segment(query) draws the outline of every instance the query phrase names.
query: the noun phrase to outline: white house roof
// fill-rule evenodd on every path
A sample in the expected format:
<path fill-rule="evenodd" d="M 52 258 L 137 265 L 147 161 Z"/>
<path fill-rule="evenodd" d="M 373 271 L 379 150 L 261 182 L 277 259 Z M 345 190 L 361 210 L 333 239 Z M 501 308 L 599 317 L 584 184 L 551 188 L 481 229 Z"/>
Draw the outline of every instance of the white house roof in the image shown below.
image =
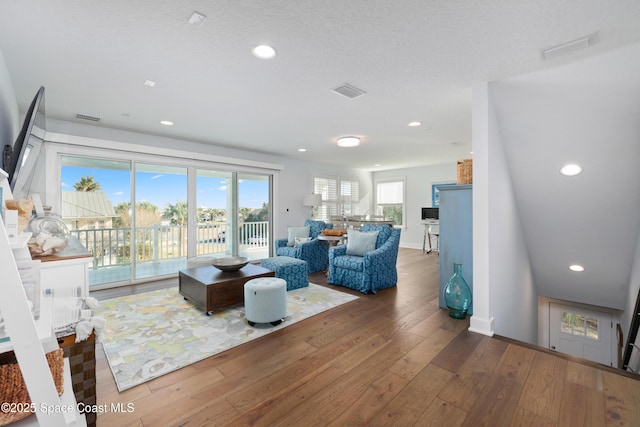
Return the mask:
<path fill-rule="evenodd" d="M 62 191 L 62 217 L 69 219 L 74 218 L 78 219 L 85 218 L 107 218 L 117 216 L 114 210 L 112 203 L 107 199 L 107 195 L 102 192 L 92 192 Z"/>

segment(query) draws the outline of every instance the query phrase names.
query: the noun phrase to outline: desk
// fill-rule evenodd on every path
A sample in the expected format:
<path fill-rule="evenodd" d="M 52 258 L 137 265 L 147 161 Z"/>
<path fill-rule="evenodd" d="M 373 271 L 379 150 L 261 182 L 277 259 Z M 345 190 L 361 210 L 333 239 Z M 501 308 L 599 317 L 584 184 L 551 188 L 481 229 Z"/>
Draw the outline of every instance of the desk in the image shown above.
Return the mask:
<path fill-rule="evenodd" d="M 425 228 L 423 240 L 423 252 L 430 253 L 434 249 L 432 243 L 432 235 L 436 240 L 435 250 L 439 253 L 439 220 L 424 220 L 423 224 Z M 429 247 L 427 251 L 426 247 L 426 243 L 428 239 Z"/>

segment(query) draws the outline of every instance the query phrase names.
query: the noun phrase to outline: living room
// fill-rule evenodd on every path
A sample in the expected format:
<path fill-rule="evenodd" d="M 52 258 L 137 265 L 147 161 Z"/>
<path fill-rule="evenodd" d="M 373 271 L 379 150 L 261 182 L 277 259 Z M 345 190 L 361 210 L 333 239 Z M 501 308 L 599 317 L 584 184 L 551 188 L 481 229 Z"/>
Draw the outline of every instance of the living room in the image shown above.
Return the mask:
<path fill-rule="evenodd" d="M 285 106 L 272 116 L 283 88 L 270 91 L 263 64 L 249 54 L 233 72 L 242 75 L 256 94 L 255 102 L 246 94 L 237 103 L 215 104 L 213 94 L 200 107 L 191 106 L 191 99 L 205 93 L 217 94 L 218 86 L 207 86 L 201 91 L 184 90 L 190 75 L 186 66 L 174 78 L 177 92 L 189 93 L 185 100 L 163 97 L 153 99 L 156 104 L 174 104 L 187 113 L 171 128 L 153 127 L 166 112 L 155 110 L 152 118 L 141 116 L 145 130 L 136 129 L 134 116 L 123 107 L 104 114 L 92 109 L 95 99 L 111 97 L 91 92 L 92 68 L 83 64 L 82 48 L 54 44 L 47 49 L 69 56 L 59 62 L 45 55 L 20 65 L 13 63 L 30 51 L 19 47 L 28 31 L 15 29 L 10 17 L 3 18 L 0 70 L 0 111 L 3 145 L 13 142 L 26 107 L 40 85 L 46 86 L 48 107 L 47 134 L 52 150 L 47 164 L 44 197 L 54 208 L 59 207 L 61 185 L 57 155 L 64 152 L 91 157 L 108 150 L 139 159 L 178 158 L 191 165 L 216 164 L 239 166 L 240 170 L 266 172 L 273 177 L 273 237 L 286 237 L 288 226 L 302 225 L 313 209 L 302 205 L 304 195 L 312 193 L 316 176 L 359 182 L 363 209 L 359 213 L 374 213 L 376 182 L 401 178 L 405 184 L 404 217 L 400 247 L 420 251 L 424 233 L 420 208 L 431 205 L 432 184 L 456 182 L 456 160 L 474 157 L 474 314 L 470 329 L 485 335 L 497 334 L 540 346 L 548 343 L 548 303 L 559 300 L 610 310 L 627 338 L 640 285 L 639 222 L 636 213 L 640 207 L 639 176 L 635 163 L 639 155 L 637 122 L 640 91 L 636 79 L 639 57 L 636 4 L 629 1 L 607 11 L 592 3 L 582 9 L 588 19 L 576 19 L 569 31 L 564 26 L 571 15 L 549 2 L 531 4 L 493 15 L 490 10 L 473 11 L 493 25 L 499 35 L 487 34 L 492 25 L 472 24 L 467 44 L 481 44 L 500 72 L 480 68 L 454 83 L 444 81 L 454 89 L 410 95 L 399 83 L 414 64 L 406 52 L 402 70 L 382 70 L 375 55 L 365 54 L 362 64 L 347 63 L 348 51 L 329 61 L 300 60 L 322 70 L 325 63 L 344 71 L 320 80 L 325 91 L 314 98 L 295 84 L 299 69 L 279 70 L 297 104 Z M 275 140 L 288 141 L 290 155 L 269 151 L 269 143 L 258 142 L 260 149 L 240 148 L 251 136 L 246 129 L 278 117 L 292 117 L 295 109 L 306 111 L 306 120 L 297 119 L 310 129 L 321 127 L 317 122 L 328 114 L 316 104 L 343 100 L 329 90 L 347 80 L 363 87 L 368 93 L 335 109 L 354 124 L 342 122 L 322 137 L 309 137 L 307 133 L 294 134 L 288 124 L 278 120 Z M 421 117 L 394 118 L 399 123 L 389 137 L 375 138 L 386 110 L 400 109 L 399 104 L 417 105 L 415 98 L 432 98 L 440 105 L 423 107 Z M 530 29 L 531 44 L 504 55 L 496 41 L 520 26 Z M 473 68 L 473 64 L 454 62 L 455 45 L 432 34 L 422 35 L 442 42 L 429 45 L 438 61 L 433 74 L 449 60 L 457 66 Z M 66 106 L 65 88 L 54 83 L 53 75 L 63 74 L 71 68 L 78 83 L 72 92 L 87 93 L 84 103 Z M 576 40 L 592 33 L 585 47 L 554 58 L 541 59 L 541 49 Z M 188 130 L 175 130 L 189 115 L 211 128 L 211 138 L 203 138 Z M 585 173 L 568 182 L 556 171 L 568 161 L 582 162 Z M 334 138 L 354 133 L 363 135 L 360 148 L 338 149 Z M 393 13 L 387 29 L 399 46 L 407 39 L 392 28 L 408 16 L 405 10 Z M 365 121 L 366 114 L 358 110 L 358 101 L 384 104 L 370 123 Z M 184 24 L 188 31 L 205 28 L 217 15 L 203 6 L 204 24 Z M 214 131 L 218 121 L 232 123 L 238 130 L 237 140 L 227 133 Z M 93 126 L 71 116 L 78 113 L 102 117 L 102 123 Z M 383 12 L 354 7 L 350 12 L 368 13 L 372 21 L 384 22 Z M 154 31 L 137 41 L 138 52 L 152 44 Z M 567 272 L 569 263 L 586 264 L 582 276 Z M 130 104 L 148 88 L 129 86 Z M 193 58 L 175 48 L 176 62 L 188 63 Z M 182 35 L 181 42 L 203 48 L 195 37 Z M 10 6 L 7 16 L 24 12 L 28 6 Z M 71 11 L 46 11 L 41 14 L 51 13 L 61 19 L 61 26 L 72 28 L 59 16 Z M 375 33 L 368 25 L 359 25 L 365 39 Z M 89 38 L 88 17 L 77 32 Z M 394 98 L 388 78 L 406 98 Z M 404 23 L 409 34 L 424 21 Z M 109 12 L 110 22 L 133 23 Z M 413 130 L 406 123 L 423 119 L 425 124 Z M 529 15 L 542 26 L 536 30 L 528 27 Z M 138 66 L 137 53 L 123 60 Z M 243 120 L 246 112 L 253 112 L 251 125 Z M 315 21 L 301 10 L 306 26 Z M 276 60 L 287 52 L 281 42 Z M 250 22 L 261 22 L 257 8 Z M 109 73 L 125 68 L 110 64 Z M 551 11 L 547 21 L 539 10 Z M 314 41 L 312 31 L 305 40 Z M 180 10 L 183 16 L 194 11 Z"/>

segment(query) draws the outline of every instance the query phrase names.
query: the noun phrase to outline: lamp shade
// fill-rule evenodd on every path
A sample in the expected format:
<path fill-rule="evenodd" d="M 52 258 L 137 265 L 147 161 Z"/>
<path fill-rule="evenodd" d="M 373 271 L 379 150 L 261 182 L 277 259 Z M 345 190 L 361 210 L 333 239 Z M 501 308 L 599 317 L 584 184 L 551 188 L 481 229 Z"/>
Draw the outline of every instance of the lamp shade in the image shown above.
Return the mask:
<path fill-rule="evenodd" d="M 320 206 L 322 201 L 322 198 L 320 194 L 305 194 L 303 198 L 303 206 L 311 207 Z"/>

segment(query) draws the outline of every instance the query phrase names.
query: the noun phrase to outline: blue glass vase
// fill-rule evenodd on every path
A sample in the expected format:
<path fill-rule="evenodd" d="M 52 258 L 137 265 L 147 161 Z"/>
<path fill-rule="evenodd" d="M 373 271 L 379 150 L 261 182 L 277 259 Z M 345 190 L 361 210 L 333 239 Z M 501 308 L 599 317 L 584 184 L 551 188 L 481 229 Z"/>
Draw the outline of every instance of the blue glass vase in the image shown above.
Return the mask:
<path fill-rule="evenodd" d="M 454 273 L 447 283 L 444 290 L 444 296 L 446 304 L 449 310 L 449 316 L 458 319 L 464 319 L 471 305 L 472 297 L 471 290 L 462 276 L 462 264 L 458 264 L 454 263 Z"/>

